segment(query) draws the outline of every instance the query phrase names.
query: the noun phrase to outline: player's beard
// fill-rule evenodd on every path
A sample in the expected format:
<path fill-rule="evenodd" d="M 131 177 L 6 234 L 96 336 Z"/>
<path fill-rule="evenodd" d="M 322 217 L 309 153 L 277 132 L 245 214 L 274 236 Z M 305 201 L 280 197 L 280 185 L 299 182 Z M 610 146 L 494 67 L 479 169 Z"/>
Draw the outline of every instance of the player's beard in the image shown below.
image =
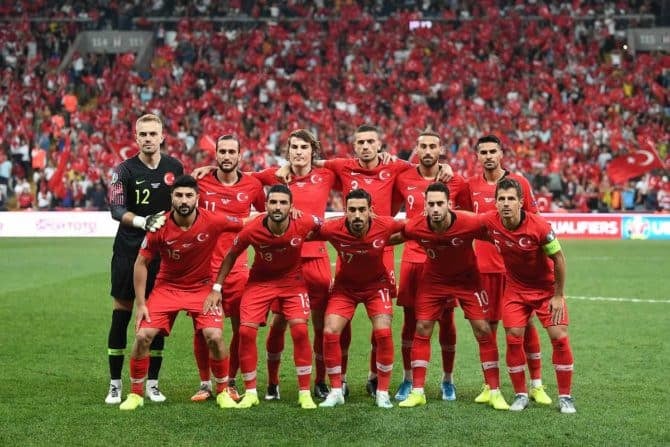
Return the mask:
<path fill-rule="evenodd" d="M 429 157 L 425 157 L 420 160 L 422 166 L 429 169 L 436 165 L 438 160 L 435 158 Z"/>
<path fill-rule="evenodd" d="M 224 167 L 223 163 L 219 163 L 218 166 L 221 171 L 227 174 L 236 170 L 239 164 L 239 162 L 237 162 L 228 167 Z"/>
<path fill-rule="evenodd" d="M 277 211 L 269 213 L 269 217 L 273 222 L 278 223 L 285 221 L 288 216 L 288 213 L 285 214 L 280 211 Z"/>
<path fill-rule="evenodd" d="M 359 234 L 364 230 L 365 226 L 365 222 L 361 219 L 354 219 L 351 223 L 351 230 Z"/>
<path fill-rule="evenodd" d="M 183 217 L 187 217 L 193 213 L 195 209 L 195 204 L 194 206 L 190 206 L 186 204 L 184 204 L 177 207 L 175 207 L 175 212 L 179 215 Z"/>

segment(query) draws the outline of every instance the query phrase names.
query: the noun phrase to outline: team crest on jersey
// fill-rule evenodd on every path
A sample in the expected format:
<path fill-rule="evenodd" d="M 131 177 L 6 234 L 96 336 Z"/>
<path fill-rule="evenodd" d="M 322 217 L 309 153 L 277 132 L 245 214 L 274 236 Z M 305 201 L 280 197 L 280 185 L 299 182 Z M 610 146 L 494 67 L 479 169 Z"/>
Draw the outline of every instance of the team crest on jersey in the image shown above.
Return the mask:
<path fill-rule="evenodd" d="M 209 233 L 199 233 L 196 237 L 196 238 L 198 242 L 202 242 L 206 241 L 209 237 L 210 236 Z"/>
<path fill-rule="evenodd" d="M 168 172 L 164 175 L 164 179 L 163 180 L 165 184 L 169 186 L 173 185 L 175 181 L 175 177 L 174 173 L 170 172 Z"/>
<path fill-rule="evenodd" d="M 317 174 L 315 174 L 311 176 L 310 179 L 313 184 L 317 184 L 322 182 L 323 181 L 321 176 Z"/>
<path fill-rule="evenodd" d="M 245 202 L 249 200 L 249 195 L 244 192 L 239 192 L 236 197 L 238 202 Z"/>
<path fill-rule="evenodd" d="M 454 238 L 452 238 L 451 243 L 453 246 L 459 246 L 463 245 L 464 241 L 463 239 L 456 237 Z"/>
<path fill-rule="evenodd" d="M 375 248 L 380 248 L 384 246 L 384 242 L 386 242 L 382 239 L 377 239 L 373 241 L 372 246 Z"/>
<path fill-rule="evenodd" d="M 302 238 L 298 237 L 295 237 L 291 239 L 290 244 L 292 246 L 298 246 L 302 242 Z"/>
<path fill-rule="evenodd" d="M 547 234 L 546 239 L 547 242 L 551 242 L 555 240 L 556 238 L 556 236 L 553 230 L 553 229 Z"/>
<path fill-rule="evenodd" d="M 382 180 L 386 180 L 390 178 L 391 177 L 391 173 L 387 170 L 382 170 L 379 174 L 379 179 Z"/>

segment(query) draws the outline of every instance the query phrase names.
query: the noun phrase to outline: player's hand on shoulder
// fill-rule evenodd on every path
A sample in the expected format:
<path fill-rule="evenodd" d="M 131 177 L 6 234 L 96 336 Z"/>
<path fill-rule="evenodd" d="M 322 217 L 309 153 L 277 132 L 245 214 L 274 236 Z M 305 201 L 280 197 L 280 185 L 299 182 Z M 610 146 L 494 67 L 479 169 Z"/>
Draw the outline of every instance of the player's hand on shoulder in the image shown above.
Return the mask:
<path fill-rule="evenodd" d="M 303 215 L 303 214 L 302 210 L 298 209 L 299 208 L 292 207 L 290 211 L 292 220 L 293 219 L 298 219 L 302 217 Z"/>
<path fill-rule="evenodd" d="M 291 180 L 291 173 L 290 166 L 291 165 L 287 164 L 278 169 L 275 173 L 276 180 L 282 183 L 288 184 Z"/>
<path fill-rule="evenodd" d="M 151 232 L 155 232 L 161 228 L 166 222 L 166 218 L 165 211 L 161 211 L 150 215 L 145 218 L 145 230 Z"/>
<path fill-rule="evenodd" d="M 381 164 L 385 164 L 384 165 L 393 163 L 397 161 L 398 157 L 387 152 L 382 152 L 378 153 Z"/>
<path fill-rule="evenodd" d="M 438 172 L 436 176 L 436 181 L 443 182 L 447 182 L 454 177 L 454 172 L 452 168 L 449 164 L 445 163 L 439 164 Z"/>

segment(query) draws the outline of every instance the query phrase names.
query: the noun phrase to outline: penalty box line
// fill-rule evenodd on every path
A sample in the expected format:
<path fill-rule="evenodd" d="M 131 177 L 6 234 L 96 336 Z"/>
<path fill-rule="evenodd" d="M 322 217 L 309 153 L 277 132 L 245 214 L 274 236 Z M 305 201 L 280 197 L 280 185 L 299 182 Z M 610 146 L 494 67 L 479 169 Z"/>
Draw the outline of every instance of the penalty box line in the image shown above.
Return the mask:
<path fill-rule="evenodd" d="M 638 303 L 653 303 L 670 304 L 670 300 L 648 299 L 631 298 L 623 297 L 611 297 L 589 296 L 575 296 L 567 295 L 568 300 L 574 299 L 578 300 L 593 301 L 623 302 Z"/>

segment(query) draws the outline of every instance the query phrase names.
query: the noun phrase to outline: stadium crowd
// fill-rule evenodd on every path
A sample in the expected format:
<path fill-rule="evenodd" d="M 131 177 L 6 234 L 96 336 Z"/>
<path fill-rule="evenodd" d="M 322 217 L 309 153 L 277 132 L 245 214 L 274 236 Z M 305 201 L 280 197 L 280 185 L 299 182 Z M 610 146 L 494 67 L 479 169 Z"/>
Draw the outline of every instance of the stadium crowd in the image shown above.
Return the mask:
<path fill-rule="evenodd" d="M 136 151 L 131 125 L 140 112 L 160 112 L 168 129 L 164 149 L 183 163 L 187 172 L 213 160 L 215 139 L 224 132 L 238 135 L 244 149 L 242 169 L 255 170 L 282 163 L 284 148 L 280 144 L 292 130 L 305 127 L 315 132 L 323 144 L 323 157 L 350 155 L 352 131 L 363 122 L 376 122 L 383 130 L 386 150 L 407 159 L 419 132 L 427 127 L 441 134 L 448 149 L 447 158 L 455 171 L 470 177 L 477 167 L 473 145 L 479 136 L 494 132 L 505 142 L 507 169 L 525 174 L 538 194 L 552 201 L 554 209 L 601 211 L 616 209 L 670 210 L 668 177 L 657 171 L 627 184 L 612 184 L 603 170 L 611 159 L 639 148 L 654 148 L 668 166 L 670 56 L 663 53 L 628 53 L 624 48 L 626 26 L 636 26 L 645 14 L 657 13 L 655 1 L 514 2 L 510 1 L 442 2 L 313 2 L 308 8 L 301 2 L 194 2 L 154 0 L 148 9 L 136 2 L 81 1 L 58 3 L 43 1 L 3 4 L 0 17 L 14 17 L 0 31 L 0 208 L 45 209 L 82 207 L 104 209 L 106 189 L 114 164 Z M 133 55 L 74 54 L 70 65 L 62 72 L 57 69 L 79 31 L 112 29 L 154 30 L 156 45 L 150 71 L 135 70 Z"/>

